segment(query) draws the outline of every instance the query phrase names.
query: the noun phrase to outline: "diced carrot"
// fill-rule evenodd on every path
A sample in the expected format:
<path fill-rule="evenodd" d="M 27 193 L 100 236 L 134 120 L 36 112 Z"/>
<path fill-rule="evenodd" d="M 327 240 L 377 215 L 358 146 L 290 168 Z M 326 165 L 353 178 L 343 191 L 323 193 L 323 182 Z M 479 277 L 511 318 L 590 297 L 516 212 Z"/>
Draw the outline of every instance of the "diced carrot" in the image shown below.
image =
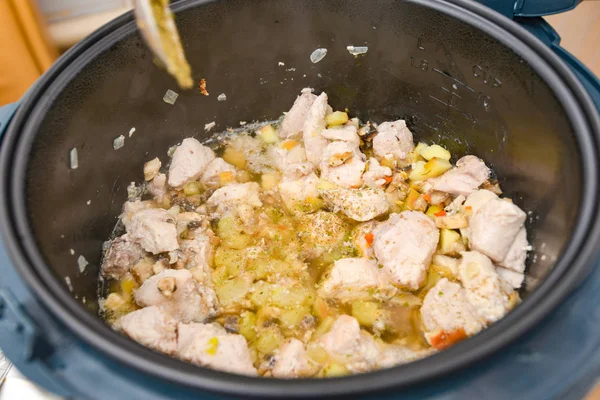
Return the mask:
<path fill-rule="evenodd" d="M 369 247 L 371 247 L 373 243 L 374 239 L 374 236 L 372 232 L 366 233 L 364 237 Z"/>
<path fill-rule="evenodd" d="M 429 204 L 430 202 L 430 205 L 432 200 L 430 195 L 428 194 L 423 194 L 422 196 L 424 200 L 426 200 Z"/>
<path fill-rule="evenodd" d="M 458 330 L 448 333 L 442 331 L 437 335 L 431 338 L 431 346 L 439 350 L 442 350 L 447 348 L 462 340 L 466 339 L 467 335 L 463 328 L 458 329 Z"/>
<path fill-rule="evenodd" d="M 281 146 L 283 148 L 289 151 L 297 145 L 297 141 L 292 139 L 291 140 L 287 140 L 282 143 Z"/>
<path fill-rule="evenodd" d="M 386 184 L 390 184 L 392 182 L 393 178 L 392 176 L 389 176 L 384 178 L 386 183 Z"/>
<path fill-rule="evenodd" d="M 442 210 L 436 213 L 434 213 L 435 216 L 440 217 L 445 216 L 447 214 L 445 210 Z"/>
<path fill-rule="evenodd" d="M 465 206 L 465 210 L 470 211 L 472 210 L 472 206 Z"/>

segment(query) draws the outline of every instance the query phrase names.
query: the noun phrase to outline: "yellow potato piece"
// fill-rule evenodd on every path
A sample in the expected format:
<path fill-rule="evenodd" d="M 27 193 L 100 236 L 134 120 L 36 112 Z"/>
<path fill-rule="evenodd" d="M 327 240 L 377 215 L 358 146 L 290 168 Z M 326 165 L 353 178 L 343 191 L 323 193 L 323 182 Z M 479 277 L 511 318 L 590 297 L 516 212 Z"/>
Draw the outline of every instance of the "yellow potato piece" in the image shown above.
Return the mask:
<path fill-rule="evenodd" d="M 276 143 L 279 139 L 277 134 L 275 130 L 272 125 L 269 124 L 259 129 L 257 133 L 258 133 L 258 137 L 266 143 L 269 144 Z"/>
<path fill-rule="evenodd" d="M 446 255 L 458 255 L 461 251 L 465 251 L 466 249 L 464 244 L 459 233 L 453 230 L 449 229 L 440 229 L 440 238 L 439 243 L 440 253 Z"/>
<path fill-rule="evenodd" d="M 419 153 L 421 156 L 427 160 L 430 160 L 434 158 L 438 158 L 446 160 L 450 160 L 451 156 L 450 152 L 442 147 L 436 144 L 421 149 Z"/>
<path fill-rule="evenodd" d="M 349 119 L 348 114 L 345 112 L 340 111 L 336 111 L 328 115 L 326 115 L 325 120 L 328 126 L 335 126 L 345 124 Z"/>
<path fill-rule="evenodd" d="M 233 165 L 238 168 L 243 169 L 246 165 L 246 158 L 243 152 L 230 147 L 225 149 L 225 150 L 222 158 L 228 163 Z"/>

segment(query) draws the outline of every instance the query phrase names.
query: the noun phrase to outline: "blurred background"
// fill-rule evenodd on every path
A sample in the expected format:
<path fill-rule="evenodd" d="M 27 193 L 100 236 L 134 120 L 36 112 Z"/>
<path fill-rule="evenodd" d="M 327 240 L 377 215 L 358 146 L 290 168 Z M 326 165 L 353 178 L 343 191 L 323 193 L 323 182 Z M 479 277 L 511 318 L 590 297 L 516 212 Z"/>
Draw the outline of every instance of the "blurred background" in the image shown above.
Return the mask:
<path fill-rule="evenodd" d="M 17 101 L 32 84 L 54 61 L 64 51 L 102 25 L 125 12 L 129 11 L 133 4 L 133 0 L 1 0 L 0 5 L 0 36 L 3 40 L 0 56 L 0 105 Z M 586 0 L 572 11 L 547 18 L 563 38 L 563 45 L 600 77 L 600 47 L 598 43 L 600 36 L 600 0 Z"/>

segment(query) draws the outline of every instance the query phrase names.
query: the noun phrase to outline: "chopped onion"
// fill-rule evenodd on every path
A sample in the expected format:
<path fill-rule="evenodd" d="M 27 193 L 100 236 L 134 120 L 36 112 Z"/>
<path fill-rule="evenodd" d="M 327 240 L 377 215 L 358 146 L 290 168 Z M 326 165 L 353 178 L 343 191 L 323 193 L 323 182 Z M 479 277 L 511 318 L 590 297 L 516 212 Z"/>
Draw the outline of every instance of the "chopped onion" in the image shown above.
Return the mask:
<path fill-rule="evenodd" d="M 76 254 L 75 253 L 74 249 L 70 249 L 70 254 L 72 255 Z"/>
<path fill-rule="evenodd" d="M 167 153 L 169 157 L 172 157 L 178 146 L 177 145 L 173 145 L 175 146 L 171 146 L 168 150 Z"/>
<path fill-rule="evenodd" d="M 113 146 L 114 150 L 117 150 L 123 147 L 124 145 L 125 137 L 122 135 L 121 135 L 116 138 L 115 138 L 113 142 Z"/>
<path fill-rule="evenodd" d="M 327 49 L 325 48 L 319 48 L 315 50 L 314 50 L 312 54 L 310 55 L 310 59 L 312 63 L 317 63 L 321 61 L 326 55 L 327 53 Z"/>
<path fill-rule="evenodd" d="M 82 273 L 84 272 L 86 268 L 89 264 L 85 257 L 81 255 L 78 258 L 77 262 L 79 267 L 79 271 Z"/>
<path fill-rule="evenodd" d="M 135 133 L 136 129 L 137 128 L 133 127 L 129 130 L 128 136 L 129 134 L 129 137 L 133 137 L 131 136 Z"/>
<path fill-rule="evenodd" d="M 209 131 L 217 124 L 213 121 L 212 122 L 205 124 L 204 129 L 204 130 L 208 132 Z"/>
<path fill-rule="evenodd" d="M 284 66 L 285 64 L 286 63 L 280 62 L 278 62 L 278 66 Z"/>
<path fill-rule="evenodd" d="M 71 280 L 69 276 L 66 276 L 64 279 L 70 292 L 73 292 L 73 288 Z"/>
<path fill-rule="evenodd" d="M 78 167 L 78 152 L 77 148 L 73 148 L 70 152 L 70 168 L 73 169 L 77 169 Z"/>
<path fill-rule="evenodd" d="M 226 101 L 227 99 L 227 97 L 225 93 L 221 93 L 217 98 L 218 101 Z"/>
<path fill-rule="evenodd" d="M 168 89 L 164 96 L 163 97 L 163 101 L 169 104 L 174 105 L 179 95 L 179 94 L 169 89 Z"/>
<path fill-rule="evenodd" d="M 355 56 L 367 53 L 368 51 L 368 47 L 366 46 L 347 46 L 347 51 L 348 49 L 349 53 Z"/>

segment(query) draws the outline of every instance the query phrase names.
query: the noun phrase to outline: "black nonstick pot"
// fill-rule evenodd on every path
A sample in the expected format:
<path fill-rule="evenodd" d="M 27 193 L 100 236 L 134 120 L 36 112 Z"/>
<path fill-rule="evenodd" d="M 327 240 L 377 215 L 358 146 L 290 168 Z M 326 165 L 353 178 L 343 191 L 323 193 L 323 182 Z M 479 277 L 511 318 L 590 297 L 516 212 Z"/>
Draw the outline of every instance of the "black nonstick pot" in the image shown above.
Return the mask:
<path fill-rule="evenodd" d="M 15 268 L 35 298 L 67 333 L 115 364 L 122 373 L 143 376 L 176 397 L 185 398 L 208 391 L 239 396 L 346 396 L 434 384 L 436 379 L 478 364 L 526 333 L 557 306 L 586 275 L 598 256 L 599 230 L 598 202 L 599 114 L 580 83 L 560 59 L 526 30 L 484 7 L 465 0 L 257 0 L 189 1 L 176 2 L 174 9 L 183 43 L 196 80 L 207 78 L 209 97 L 195 90 L 181 91 L 167 74 L 156 67 L 129 13 L 105 26 L 64 55 L 27 95 L 3 137 L 0 160 L 3 240 Z M 165 159 L 167 149 L 186 137 L 209 138 L 203 126 L 215 120 L 213 132 L 239 126 L 241 121 L 276 119 L 291 105 L 302 87 L 327 92 L 334 109 L 348 108 L 354 116 L 378 122 L 404 117 L 418 140 L 445 144 L 455 155 L 477 154 L 494 169 L 506 194 L 528 212 L 528 230 L 534 250 L 529 260 L 523 303 L 502 320 L 476 336 L 431 357 L 391 369 L 343 378 L 287 381 L 236 376 L 187 364 L 147 349 L 113 331 L 98 317 L 97 284 L 102 245 L 115 225 L 130 182 L 140 180 L 144 162 L 158 156 Z M 317 48 L 328 48 L 326 57 L 314 65 L 308 56 Z M 346 50 L 347 45 L 368 46 L 367 54 L 355 57 Z M 180 93 L 173 106 L 161 100 L 168 88 Z M 69 154 L 74 147 L 78 150 L 78 169 L 70 169 Z M 120 135 L 126 136 L 124 148 L 113 150 L 113 140 Z M 83 255 L 90 264 L 80 274 L 76 256 Z M 221 92 L 227 94 L 227 101 L 216 101 Z"/>

